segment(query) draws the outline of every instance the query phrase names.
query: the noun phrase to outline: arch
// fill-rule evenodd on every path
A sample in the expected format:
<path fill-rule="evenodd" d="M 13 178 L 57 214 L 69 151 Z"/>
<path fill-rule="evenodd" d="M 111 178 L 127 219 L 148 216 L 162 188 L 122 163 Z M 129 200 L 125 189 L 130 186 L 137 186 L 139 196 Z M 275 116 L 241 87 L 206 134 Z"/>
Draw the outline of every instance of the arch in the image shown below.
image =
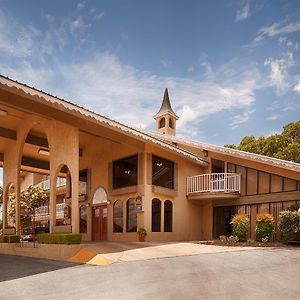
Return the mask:
<path fill-rule="evenodd" d="M 95 191 L 92 200 L 92 205 L 107 204 L 107 193 L 105 189 L 101 186 L 99 186 Z"/>
<path fill-rule="evenodd" d="M 72 198 L 72 179 L 69 167 L 65 164 L 61 164 L 57 167 L 54 178 L 55 188 L 55 203 L 54 218 L 56 225 L 71 225 L 72 210 L 71 205 L 71 201 L 67 200 Z M 59 193 L 59 189 L 64 186 L 66 187 L 60 190 L 61 193 Z M 65 174 L 65 177 L 61 175 L 59 174 Z"/>
<path fill-rule="evenodd" d="M 79 209 L 80 221 L 80 233 L 87 233 L 87 205 L 81 205 Z"/>
<path fill-rule="evenodd" d="M 116 200 L 113 205 L 113 232 L 123 232 L 123 202 L 120 200 Z"/>
<path fill-rule="evenodd" d="M 172 118 L 169 118 L 169 127 L 173 129 L 174 129 L 174 126 Z"/>
<path fill-rule="evenodd" d="M 161 128 L 165 127 L 165 123 L 166 123 L 165 117 L 164 117 L 160 119 L 159 124 L 159 128 Z"/>
<path fill-rule="evenodd" d="M 136 232 L 137 230 L 137 213 L 135 207 L 135 198 L 131 198 L 127 200 L 126 205 L 126 231 L 129 232 Z"/>
<path fill-rule="evenodd" d="M 164 232 L 172 232 L 173 230 L 173 203 L 171 200 L 167 200 L 165 201 L 164 202 Z"/>
<path fill-rule="evenodd" d="M 12 227 L 16 228 L 16 197 L 14 197 L 14 202 L 13 204 L 13 199 L 11 199 L 11 195 L 15 193 L 15 186 L 11 183 L 9 183 L 6 187 L 5 195 L 5 199 L 2 200 L 5 201 L 6 217 L 7 215 L 6 220 L 7 224 L 5 224 L 5 227 L 12 228 Z"/>
<path fill-rule="evenodd" d="M 155 199 L 152 199 L 152 221 L 151 228 L 152 232 L 160 232 L 161 230 L 161 200 L 157 198 L 153 198 Z"/>

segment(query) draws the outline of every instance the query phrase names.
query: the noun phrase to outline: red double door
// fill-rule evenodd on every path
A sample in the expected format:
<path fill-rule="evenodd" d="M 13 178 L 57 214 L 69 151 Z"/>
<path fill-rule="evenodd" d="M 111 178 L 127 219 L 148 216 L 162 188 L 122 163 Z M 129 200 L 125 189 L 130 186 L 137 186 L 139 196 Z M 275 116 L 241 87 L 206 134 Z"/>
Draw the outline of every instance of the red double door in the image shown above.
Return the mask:
<path fill-rule="evenodd" d="M 98 241 L 107 239 L 107 205 L 102 205 L 100 206 L 96 206 L 92 208 L 92 239 Z"/>

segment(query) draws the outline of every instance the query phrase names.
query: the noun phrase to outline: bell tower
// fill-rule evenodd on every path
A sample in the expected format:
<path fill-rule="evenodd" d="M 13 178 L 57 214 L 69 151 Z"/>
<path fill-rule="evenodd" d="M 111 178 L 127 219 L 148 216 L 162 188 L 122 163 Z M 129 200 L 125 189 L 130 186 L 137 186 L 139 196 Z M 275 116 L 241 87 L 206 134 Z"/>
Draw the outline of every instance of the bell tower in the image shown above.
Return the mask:
<path fill-rule="evenodd" d="M 160 109 L 156 115 L 155 114 L 154 118 L 156 121 L 156 131 L 165 134 L 174 135 L 175 137 L 176 133 L 176 122 L 179 118 L 174 112 L 171 106 L 168 93 L 168 89 L 166 88 L 164 92 L 163 100 Z"/>

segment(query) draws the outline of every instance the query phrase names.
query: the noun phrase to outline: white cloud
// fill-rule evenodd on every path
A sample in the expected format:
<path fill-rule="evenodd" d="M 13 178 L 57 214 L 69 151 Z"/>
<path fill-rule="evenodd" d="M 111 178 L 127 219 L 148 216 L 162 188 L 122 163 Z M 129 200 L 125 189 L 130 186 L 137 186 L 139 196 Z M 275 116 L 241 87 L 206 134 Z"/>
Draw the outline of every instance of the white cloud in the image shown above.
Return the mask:
<path fill-rule="evenodd" d="M 237 128 L 238 126 L 249 121 L 251 116 L 255 111 L 255 109 L 251 109 L 253 110 L 246 110 L 243 114 L 237 115 L 232 118 L 232 123 L 231 121 L 230 125 L 232 128 L 233 129 Z"/>
<path fill-rule="evenodd" d="M 285 34 L 299 31 L 300 29 L 300 22 L 285 24 L 287 25 L 283 25 L 279 23 L 276 22 L 269 26 L 265 26 L 259 29 L 257 34 L 256 36 L 250 45 L 251 46 L 255 46 L 260 43 L 263 39 L 267 37 L 271 38 L 278 35 L 283 34 Z M 281 41 L 283 41 L 282 39 L 281 37 Z"/>
<path fill-rule="evenodd" d="M 235 21 L 238 22 L 244 20 L 245 20 L 250 17 L 250 6 L 248 2 L 241 10 L 237 11 L 236 18 L 235 16 Z"/>
<path fill-rule="evenodd" d="M 290 87 L 290 83 L 288 81 L 288 70 L 290 67 L 294 65 L 294 60 L 292 52 L 286 52 L 282 57 L 277 59 L 269 58 L 265 60 L 264 65 L 270 67 L 270 76 L 269 80 L 270 84 L 276 87 L 277 91 L 278 94 L 282 94 L 286 92 L 289 88 Z"/>
<path fill-rule="evenodd" d="M 172 65 L 172 61 L 168 59 L 161 59 L 161 63 L 164 68 L 166 68 Z"/>
<path fill-rule="evenodd" d="M 266 118 L 266 120 L 271 121 L 275 121 L 280 118 L 280 115 L 274 114 L 272 114 L 272 115 Z"/>
<path fill-rule="evenodd" d="M 85 8 L 86 4 L 86 1 L 82 1 L 77 4 L 77 9 L 79 10 L 83 10 L 81 9 Z"/>
<path fill-rule="evenodd" d="M 220 112 L 234 109 L 245 110 L 245 113 L 235 117 L 231 126 L 236 126 L 248 120 L 252 112 L 251 108 L 255 100 L 255 91 L 261 87 L 262 78 L 256 66 L 235 61 L 230 62 L 212 70 L 206 55 L 202 55 L 199 60 L 199 64 L 206 69 L 206 75 L 203 80 L 180 77 L 161 76 L 132 67 L 121 62 L 116 55 L 109 53 L 99 53 L 91 52 L 88 57 L 79 57 L 76 63 L 60 59 L 58 54 L 64 51 L 66 47 L 75 34 L 83 28 L 87 29 L 83 16 L 79 16 L 71 20 L 67 19 L 60 23 L 53 23 L 53 27 L 41 33 L 32 27 L 16 23 L 14 27 L 0 18 L 0 38 L 6 38 L 6 45 L 15 46 L 13 37 L 23 28 L 31 42 L 26 45 L 26 51 L 36 54 L 32 59 L 29 55 L 13 67 L 8 66 L 4 60 L 0 60 L 0 73 L 50 92 L 77 103 L 92 110 L 130 125 L 149 129 L 154 127 L 154 121 L 152 117 L 160 107 L 164 88 L 168 87 L 173 108 L 180 117 L 178 124 L 179 133 L 190 132 L 199 132 L 198 125 L 207 117 Z M 7 49 L 1 49 L 2 43 L 0 43 L 0 51 L 10 55 L 15 58 L 19 57 L 18 53 L 12 52 L 7 52 Z M 10 32 L 8 38 L 1 32 Z M 43 63 L 37 64 L 37 56 Z M 50 54 L 53 60 L 48 60 Z"/>
<path fill-rule="evenodd" d="M 300 79 L 297 84 L 294 86 L 293 90 L 296 92 L 300 93 Z"/>

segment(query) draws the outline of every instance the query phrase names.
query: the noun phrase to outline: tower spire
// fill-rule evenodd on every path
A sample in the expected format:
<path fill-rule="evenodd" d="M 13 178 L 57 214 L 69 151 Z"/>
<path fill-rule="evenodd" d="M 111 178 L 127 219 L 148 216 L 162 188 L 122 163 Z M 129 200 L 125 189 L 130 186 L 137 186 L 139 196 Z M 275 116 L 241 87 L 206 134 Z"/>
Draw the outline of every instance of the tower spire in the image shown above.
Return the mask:
<path fill-rule="evenodd" d="M 160 109 L 156 115 L 154 117 L 155 120 L 161 116 L 167 114 L 167 113 L 174 117 L 177 121 L 179 118 L 174 112 L 171 106 L 171 104 L 169 98 L 168 90 L 169 89 L 165 88 L 163 99 Z"/>
<path fill-rule="evenodd" d="M 172 135 L 176 135 L 176 122 L 179 118 L 172 109 L 167 88 L 165 88 L 164 94 L 162 102 L 160 109 L 156 115 L 155 114 L 154 118 L 156 121 L 156 130 L 161 133 L 166 134 Z"/>

